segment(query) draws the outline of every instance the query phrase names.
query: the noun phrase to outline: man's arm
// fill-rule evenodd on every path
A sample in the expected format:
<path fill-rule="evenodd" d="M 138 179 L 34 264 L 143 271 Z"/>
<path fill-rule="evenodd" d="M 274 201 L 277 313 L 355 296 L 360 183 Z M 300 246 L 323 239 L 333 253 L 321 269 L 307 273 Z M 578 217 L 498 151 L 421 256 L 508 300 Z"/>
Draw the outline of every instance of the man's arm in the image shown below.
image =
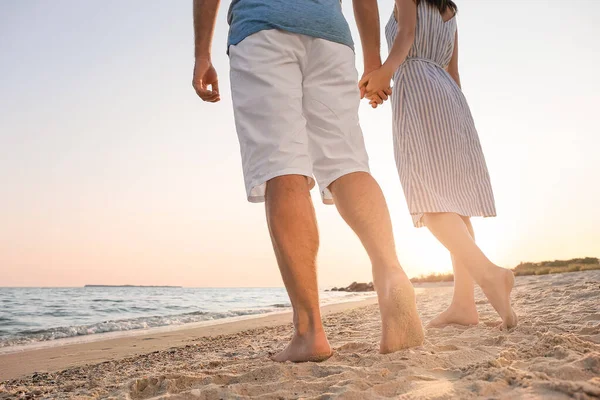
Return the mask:
<path fill-rule="evenodd" d="M 220 100 L 217 73 L 212 65 L 211 56 L 211 48 L 216 22 L 216 18 L 219 7 L 220 0 L 193 0 L 193 7 L 194 32 L 195 42 L 195 63 L 193 80 L 192 85 L 202 100 L 210 102 L 216 102 Z"/>
<path fill-rule="evenodd" d="M 219 6 L 220 0 L 193 0 L 193 7 L 194 30 L 195 40 L 195 57 L 197 58 L 205 57 L 210 59 L 211 53 L 211 46 L 216 22 L 216 18 Z"/>
<path fill-rule="evenodd" d="M 405 60 L 414 41 L 417 18 L 417 5 L 415 0 L 395 0 L 396 8 L 395 16 L 397 19 L 398 31 L 395 38 L 387 58 L 380 69 L 372 72 L 359 82 L 360 92 L 370 99 L 375 95 L 385 88 L 388 87 L 394 73 L 397 69 Z M 375 109 L 376 104 L 371 103 Z"/>
<path fill-rule="evenodd" d="M 380 47 L 380 21 L 377 0 L 353 0 L 353 6 L 354 14 L 360 36 L 363 53 L 365 75 L 381 66 Z"/>
<path fill-rule="evenodd" d="M 380 21 L 377 0 L 353 0 L 353 8 L 355 17 L 361 40 L 361 44 L 363 52 L 364 67 L 363 78 L 370 73 L 381 67 L 380 44 Z M 387 88 L 372 96 L 370 100 L 371 105 L 375 108 L 378 104 L 382 104 L 386 100 L 391 93 L 391 88 Z M 361 99 L 365 94 L 365 89 L 361 86 Z"/>

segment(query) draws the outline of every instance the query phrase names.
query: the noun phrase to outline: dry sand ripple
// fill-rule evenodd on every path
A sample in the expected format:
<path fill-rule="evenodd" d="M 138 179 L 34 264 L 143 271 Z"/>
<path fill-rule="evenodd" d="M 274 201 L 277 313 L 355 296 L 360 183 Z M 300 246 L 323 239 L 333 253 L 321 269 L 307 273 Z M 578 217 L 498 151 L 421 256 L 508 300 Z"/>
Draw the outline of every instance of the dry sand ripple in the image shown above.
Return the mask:
<path fill-rule="evenodd" d="M 334 314 L 325 319 L 326 329 L 336 354 L 324 363 L 278 364 L 268 361 L 269 355 L 284 347 L 291 333 L 290 325 L 249 330 L 237 334 L 192 340 L 188 346 L 52 373 L 34 375 L 0 384 L 0 399 L 15 397 L 144 399 L 166 397 L 170 399 L 234 399 L 252 397 L 267 399 L 307 398 L 322 399 L 338 398 L 342 399 L 395 398 L 418 399 L 490 398 L 503 399 L 530 398 L 559 399 L 567 398 L 586 399 L 600 398 L 600 270 L 556 275 L 519 277 L 516 282 L 513 304 L 520 318 L 520 325 L 508 333 L 495 328 L 500 321 L 493 309 L 477 294 L 481 323 L 475 327 L 430 328 L 426 332 L 425 344 L 421 347 L 386 355 L 377 355 L 380 330 L 379 313 L 376 305 Z M 447 286 L 417 290 L 417 302 L 424 324 L 444 309 L 450 301 L 452 288 Z"/>

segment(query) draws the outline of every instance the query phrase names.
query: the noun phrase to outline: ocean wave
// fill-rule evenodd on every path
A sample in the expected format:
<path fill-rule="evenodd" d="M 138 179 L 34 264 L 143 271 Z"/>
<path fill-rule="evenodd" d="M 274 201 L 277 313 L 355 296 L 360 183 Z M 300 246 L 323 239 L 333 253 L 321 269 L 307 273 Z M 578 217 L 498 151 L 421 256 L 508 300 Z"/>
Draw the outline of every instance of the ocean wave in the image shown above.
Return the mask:
<path fill-rule="evenodd" d="M 45 294 L 45 301 L 32 303 L 29 300 L 35 290 L 29 289 L 8 290 L 0 288 L 0 310 L 0 348 L 23 344 L 113 332 L 143 330 L 151 328 L 216 320 L 232 317 L 256 315 L 289 310 L 291 305 L 283 288 L 266 288 L 180 289 L 175 297 L 172 290 L 161 292 L 144 293 L 136 291 L 130 294 L 127 290 L 115 297 L 113 290 L 101 291 L 96 289 L 94 297 L 82 296 L 80 287 L 58 291 L 49 289 Z M 355 300 L 374 295 L 372 293 L 322 292 L 320 300 L 322 305 Z M 3 299 L 21 299 L 14 305 L 6 305 Z"/>
<path fill-rule="evenodd" d="M 125 302 L 125 300 L 119 299 L 92 299 L 91 302 L 95 302 L 110 303 L 120 303 Z"/>
<path fill-rule="evenodd" d="M 266 308 L 234 310 L 222 312 L 214 312 L 198 311 L 175 315 L 142 317 L 118 320 L 109 320 L 98 323 L 86 325 L 58 327 L 46 329 L 25 330 L 7 337 L 0 338 L 0 348 L 9 346 L 81 336 L 112 332 L 139 330 L 165 326 L 171 326 L 236 317 L 262 314 L 279 310 L 286 307 L 283 303 Z"/>
<path fill-rule="evenodd" d="M 0 326 L 3 327 L 15 326 L 19 324 L 18 323 L 10 318 L 1 318 L 0 316 Z"/>
<path fill-rule="evenodd" d="M 275 303 L 277 304 L 272 304 L 271 307 L 278 308 L 282 308 L 291 307 L 291 304 L 287 303 Z"/>

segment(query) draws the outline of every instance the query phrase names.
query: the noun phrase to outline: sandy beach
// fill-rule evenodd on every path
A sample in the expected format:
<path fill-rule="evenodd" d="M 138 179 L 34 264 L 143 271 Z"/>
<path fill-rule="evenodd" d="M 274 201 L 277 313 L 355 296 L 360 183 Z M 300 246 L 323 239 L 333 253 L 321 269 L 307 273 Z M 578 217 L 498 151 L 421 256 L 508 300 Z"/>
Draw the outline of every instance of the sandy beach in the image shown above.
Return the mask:
<path fill-rule="evenodd" d="M 324 321 L 335 355 L 324 363 L 277 364 L 268 360 L 269 355 L 284 347 L 292 331 L 289 314 L 281 314 L 215 326 L 180 330 L 153 335 L 144 335 L 9 354 L 0 356 L 0 398 L 102 398 L 143 399 L 167 397 L 171 399 L 233 399 L 254 397 L 268 399 L 307 398 L 321 399 L 336 398 L 345 399 L 398 398 L 417 399 L 486 398 L 505 399 L 528 398 L 561 399 L 565 398 L 591 399 L 600 397 L 600 271 L 518 277 L 514 295 L 514 306 L 520 317 L 520 326 L 508 333 L 495 328 L 500 319 L 478 291 L 479 325 L 471 327 L 451 326 L 427 330 L 424 346 L 387 355 L 377 354 L 380 329 L 378 308 L 375 300 L 326 306 Z M 445 308 L 451 300 L 452 286 L 427 285 L 417 290 L 418 308 L 425 324 Z"/>

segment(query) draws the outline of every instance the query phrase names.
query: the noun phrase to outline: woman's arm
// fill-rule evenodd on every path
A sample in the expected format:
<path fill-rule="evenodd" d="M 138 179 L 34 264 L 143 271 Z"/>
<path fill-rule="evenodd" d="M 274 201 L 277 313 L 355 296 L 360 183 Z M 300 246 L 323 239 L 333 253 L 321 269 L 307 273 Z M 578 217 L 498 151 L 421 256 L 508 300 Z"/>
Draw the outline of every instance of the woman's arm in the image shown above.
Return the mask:
<path fill-rule="evenodd" d="M 397 21 L 398 28 L 396 37 L 388 56 L 383 66 L 388 70 L 392 70 L 392 75 L 405 60 L 414 42 L 417 19 L 417 5 L 415 0 L 395 0 L 395 17 Z"/>
<path fill-rule="evenodd" d="M 455 36 L 454 47 L 452 56 L 449 64 L 447 68 L 447 71 L 455 81 L 460 88 L 461 86 L 460 77 L 458 69 L 458 31 L 456 31 Z"/>
<path fill-rule="evenodd" d="M 417 6 L 415 0 L 395 0 L 396 11 L 395 14 L 397 21 L 398 31 L 388 57 L 381 68 L 369 74 L 362 79 L 359 85 L 366 93 L 366 97 L 370 98 L 380 90 L 387 88 L 394 73 L 405 60 L 414 42 L 417 18 Z"/>

